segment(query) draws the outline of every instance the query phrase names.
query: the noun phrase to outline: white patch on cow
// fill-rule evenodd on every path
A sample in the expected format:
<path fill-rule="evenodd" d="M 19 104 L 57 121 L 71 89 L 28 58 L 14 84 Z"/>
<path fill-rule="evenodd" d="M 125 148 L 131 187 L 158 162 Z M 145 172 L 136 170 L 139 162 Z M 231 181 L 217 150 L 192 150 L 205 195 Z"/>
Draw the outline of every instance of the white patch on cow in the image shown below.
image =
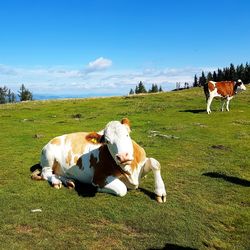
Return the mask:
<path fill-rule="evenodd" d="M 121 197 L 126 195 L 127 191 L 127 188 L 125 184 L 121 181 L 113 176 L 108 176 L 106 180 L 107 184 L 102 188 L 98 188 L 98 191 L 101 192 L 110 193 Z"/>
<path fill-rule="evenodd" d="M 108 123 L 104 130 L 104 133 L 105 141 L 107 144 L 109 151 L 111 154 L 113 158 L 118 165 L 125 165 L 133 160 L 133 146 L 132 141 L 129 134 L 128 127 L 129 126 L 119 123 L 121 122 L 115 121 L 111 121 L 113 122 Z"/>

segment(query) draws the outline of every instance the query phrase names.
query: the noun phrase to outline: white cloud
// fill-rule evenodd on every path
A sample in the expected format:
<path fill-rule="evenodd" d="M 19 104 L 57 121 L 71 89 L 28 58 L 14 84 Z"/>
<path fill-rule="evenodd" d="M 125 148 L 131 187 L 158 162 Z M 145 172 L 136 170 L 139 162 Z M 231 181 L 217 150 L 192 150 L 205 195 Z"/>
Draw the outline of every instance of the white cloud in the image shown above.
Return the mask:
<path fill-rule="evenodd" d="M 141 81 L 145 84 L 147 88 L 151 87 L 152 83 L 155 83 L 162 86 L 164 90 L 170 90 L 175 87 L 175 82 L 187 82 L 192 83 L 194 75 L 196 74 L 200 75 L 201 71 L 213 71 L 214 68 L 199 67 L 195 68 L 188 67 L 184 68 L 147 68 L 134 70 L 133 69 L 110 71 L 102 71 L 112 65 L 112 61 L 101 57 L 96 60 L 89 63 L 85 69 L 80 69 L 63 66 L 45 67 L 13 67 L 4 65 L 0 65 L 0 86 L 5 85 L 13 91 L 17 93 L 22 83 L 34 93 L 39 94 L 44 94 L 42 93 L 57 95 L 66 94 L 77 95 L 113 95 L 120 95 L 127 94 L 131 88 L 133 88 Z"/>
<path fill-rule="evenodd" d="M 110 67 L 111 67 L 112 63 L 113 62 L 109 59 L 103 58 L 104 57 L 99 57 L 99 58 L 93 61 L 88 63 L 88 65 L 85 70 L 86 73 L 88 73 L 97 71 L 101 71 L 106 69 Z"/>

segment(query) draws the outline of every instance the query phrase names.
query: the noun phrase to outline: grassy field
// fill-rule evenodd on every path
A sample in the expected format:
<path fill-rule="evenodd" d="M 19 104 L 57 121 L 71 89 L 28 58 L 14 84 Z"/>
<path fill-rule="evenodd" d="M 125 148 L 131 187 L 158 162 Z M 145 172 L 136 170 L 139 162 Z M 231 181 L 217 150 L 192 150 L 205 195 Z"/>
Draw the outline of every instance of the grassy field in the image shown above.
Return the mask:
<path fill-rule="evenodd" d="M 0 249 L 160 249 L 164 248 L 169 249 L 234 249 L 245 250 L 250 249 L 250 133 L 250 88 L 231 101 L 231 112 L 219 112 L 220 101 L 213 101 L 211 116 L 205 113 L 205 102 L 202 89 L 193 89 L 175 92 L 129 97 L 124 97 L 47 101 L 37 101 L 0 106 L 0 216 L 1 220 L 0 235 Z M 41 149 L 50 139 L 58 135 L 79 131 L 99 131 L 109 120 L 118 120 L 127 116 L 132 122 L 132 132 L 131 137 L 144 147 L 148 155 L 158 159 L 162 166 L 162 175 L 167 188 L 167 203 L 159 204 L 151 198 L 154 184 L 152 172 L 144 179 L 139 190 L 131 191 L 123 198 L 101 193 L 94 193 L 90 187 L 82 187 L 76 190 L 69 190 L 65 187 L 60 190 L 52 189 L 47 182 L 31 181 L 29 169 L 39 161 Z M 32 212 L 33 209 L 41 209 L 41 212 Z"/>

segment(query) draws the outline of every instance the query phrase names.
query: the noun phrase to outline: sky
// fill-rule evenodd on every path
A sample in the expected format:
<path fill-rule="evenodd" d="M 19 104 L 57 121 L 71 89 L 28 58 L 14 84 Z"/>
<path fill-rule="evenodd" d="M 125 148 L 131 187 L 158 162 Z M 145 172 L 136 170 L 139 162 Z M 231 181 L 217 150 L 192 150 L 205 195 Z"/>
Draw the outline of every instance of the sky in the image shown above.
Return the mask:
<path fill-rule="evenodd" d="M 195 74 L 200 74 L 202 70 L 206 72 L 229 66 L 231 62 L 236 65 L 250 61 L 250 0 L 245 0 L 76 0 L 0 0 L 0 87 L 5 85 L 16 93 L 23 83 L 34 95 L 94 96 L 125 95 L 141 81 L 148 87 L 154 83 L 162 86 L 163 90 L 170 90 L 175 87 L 176 82 L 192 82 Z"/>

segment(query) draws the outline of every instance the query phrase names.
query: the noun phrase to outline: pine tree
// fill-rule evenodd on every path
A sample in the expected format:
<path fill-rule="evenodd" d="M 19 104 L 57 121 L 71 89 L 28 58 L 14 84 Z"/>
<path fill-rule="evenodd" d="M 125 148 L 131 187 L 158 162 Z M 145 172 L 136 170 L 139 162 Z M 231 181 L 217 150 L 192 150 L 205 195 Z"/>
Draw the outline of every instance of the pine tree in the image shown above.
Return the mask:
<path fill-rule="evenodd" d="M 204 86 L 205 85 L 207 80 L 206 79 L 204 71 L 202 71 L 202 74 L 200 78 L 199 79 L 199 86 Z"/>
<path fill-rule="evenodd" d="M 157 84 L 152 84 L 151 90 L 150 88 L 148 92 L 151 93 L 155 93 L 159 92 L 159 90 Z"/>
<path fill-rule="evenodd" d="M 161 86 L 159 88 L 159 92 L 163 92 L 163 90 Z"/>
<path fill-rule="evenodd" d="M 2 104 L 6 103 L 6 100 L 8 88 L 5 86 L 4 87 L 0 87 L 0 104 Z"/>
<path fill-rule="evenodd" d="M 237 76 L 236 78 L 236 73 L 234 65 L 231 63 L 230 66 L 229 70 L 230 72 L 230 76 L 231 80 L 236 81 L 237 79 L 236 80 Z"/>
<path fill-rule="evenodd" d="M 133 89 L 131 87 L 129 94 L 129 95 L 133 95 L 134 93 Z"/>
<path fill-rule="evenodd" d="M 213 81 L 217 81 L 217 74 L 214 70 L 212 78 Z"/>
<path fill-rule="evenodd" d="M 143 83 L 140 81 L 138 85 L 138 93 L 147 93 L 146 89 Z"/>
<path fill-rule="evenodd" d="M 9 88 L 8 91 L 7 98 L 9 103 L 11 103 L 11 90 Z"/>
<path fill-rule="evenodd" d="M 196 74 L 195 73 L 194 80 L 193 87 L 198 87 L 198 79 Z"/>
<path fill-rule="evenodd" d="M 223 71 L 220 69 L 218 69 L 217 74 L 217 81 L 223 81 L 224 77 Z"/>
<path fill-rule="evenodd" d="M 20 88 L 19 94 L 18 95 L 20 99 L 20 101 L 34 100 L 33 99 L 33 98 L 32 94 L 29 90 L 25 88 L 24 84 L 22 84 Z"/>
<path fill-rule="evenodd" d="M 135 94 L 138 94 L 139 92 L 138 86 L 136 86 L 135 89 Z"/>
<path fill-rule="evenodd" d="M 208 72 L 207 77 L 207 81 L 209 81 L 213 80 L 213 76 L 211 72 Z"/>

